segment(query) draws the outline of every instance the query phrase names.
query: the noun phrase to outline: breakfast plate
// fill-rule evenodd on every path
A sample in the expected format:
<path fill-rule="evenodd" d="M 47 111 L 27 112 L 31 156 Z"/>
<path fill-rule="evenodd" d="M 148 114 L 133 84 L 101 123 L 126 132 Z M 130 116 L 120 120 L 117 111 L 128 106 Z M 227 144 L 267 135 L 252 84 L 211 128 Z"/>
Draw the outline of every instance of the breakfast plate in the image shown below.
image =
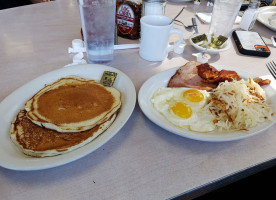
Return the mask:
<path fill-rule="evenodd" d="M 259 13 L 257 17 L 257 20 L 264 25 L 270 29 L 274 31 L 276 31 L 276 26 L 272 26 L 270 23 L 270 18 L 274 15 L 276 15 L 276 7 L 274 6 L 264 6 L 266 7 L 262 7 L 258 9 Z"/>
<path fill-rule="evenodd" d="M 246 138 L 252 136 L 261 132 L 267 129 L 271 126 L 276 122 L 276 116 L 274 116 L 273 121 L 270 121 L 260 124 L 256 127 L 252 128 L 248 131 L 236 131 L 224 133 L 219 132 L 215 131 L 204 133 L 190 131 L 187 129 L 180 128 L 174 125 L 168 121 L 157 111 L 154 108 L 151 101 L 152 96 L 158 89 L 162 87 L 166 87 L 172 75 L 174 75 L 176 71 L 180 67 L 176 67 L 159 73 L 153 76 L 146 81 L 141 87 L 138 94 L 138 102 L 141 109 L 146 116 L 154 123 L 172 133 L 188 138 L 196 140 L 214 142 L 218 142 L 231 141 Z M 266 93 L 268 103 L 273 105 L 274 109 L 276 108 L 276 81 L 272 79 L 272 75 L 267 77 L 261 77 L 264 78 L 268 78 L 272 80 L 270 85 L 263 87 Z M 256 77 L 241 70 L 240 69 L 222 66 L 215 66 L 219 70 L 223 69 L 236 71 L 241 77 L 246 79 L 250 77 Z"/>
<path fill-rule="evenodd" d="M 23 171 L 45 169 L 62 165 L 76 160 L 94 151 L 110 140 L 122 128 L 129 118 L 133 111 L 136 101 L 136 93 L 135 88 L 130 78 L 118 69 L 102 65 L 90 64 L 83 65 L 77 65 L 55 70 L 38 77 L 19 88 L 4 99 L 0 104 L 0 128 L 1 126 L 0 135 L 0 166 L 10 169 Z M 111 126 L 104 132 L 94 140 L 86 145 L 71 152 L 53 157 L 37 158 L 24 155 L 10 139 L 9 136 L 9 131 L 11 126 L 11 122 L 17 114 L 19 110 L 23 108 L 26 101 L 47 84 L 52 83 L 62 77 L 65 77 L 70 75 L 74 75 L 93 80 L 100 81 L 102 75 L 104 71 L 116 72 L 117 76 L 114 87 L 120 90 L 122 94 L 122 106 L 117 117 Z"/>

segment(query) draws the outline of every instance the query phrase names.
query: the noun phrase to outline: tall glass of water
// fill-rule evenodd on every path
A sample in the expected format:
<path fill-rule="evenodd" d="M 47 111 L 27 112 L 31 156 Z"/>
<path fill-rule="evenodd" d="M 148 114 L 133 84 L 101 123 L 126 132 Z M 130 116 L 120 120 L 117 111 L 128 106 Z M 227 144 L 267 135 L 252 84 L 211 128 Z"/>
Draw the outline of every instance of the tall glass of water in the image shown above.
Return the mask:
<path fill-rule="evenodd" d="M 84 40 L 86 47 L 88 62 L 91 63 L 108 64 L 113 60 L 114 50 L 114 42 L 115 20 L 116 0 L 78 0 L 79 6 L 80 15 Z"/>
<path fill-rule="evenodd" d="M 242 4 L 243 0 L 215 0 L 212 15 L 211 23 L 209 31 L 210 34 L 214 34 L 215 36 L 216 37 L 220 35 L 225 36 L 223 37 L 228 37 L 232 29 L 234 23 Z"/>

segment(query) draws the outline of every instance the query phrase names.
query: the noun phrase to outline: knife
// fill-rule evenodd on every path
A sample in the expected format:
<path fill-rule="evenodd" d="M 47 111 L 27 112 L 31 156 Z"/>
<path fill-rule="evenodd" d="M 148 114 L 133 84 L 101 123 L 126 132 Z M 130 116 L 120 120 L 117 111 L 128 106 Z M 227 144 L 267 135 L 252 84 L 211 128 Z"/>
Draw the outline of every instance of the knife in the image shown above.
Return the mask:
<path fill-rule="evenodd" d="M 196 22 L 196 18 L 192 18 L 192 21 L 193 27 L 195 31 L 195 33 L 198 33 L 197 23 Z"/>

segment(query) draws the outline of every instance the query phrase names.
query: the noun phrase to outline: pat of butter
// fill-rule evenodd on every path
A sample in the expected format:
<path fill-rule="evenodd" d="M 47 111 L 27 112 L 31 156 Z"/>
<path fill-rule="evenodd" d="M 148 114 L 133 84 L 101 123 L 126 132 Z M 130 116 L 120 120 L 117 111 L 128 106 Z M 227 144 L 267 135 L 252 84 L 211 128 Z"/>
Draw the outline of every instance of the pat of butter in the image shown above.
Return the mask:
<path fill-rule="evenodd" d="M 104 72 L 101 78 L 100 83 L 106 87 L 111 87 L 113 86 L 117 76 L 117 73 L 116 72 L 104 71 Z"/>

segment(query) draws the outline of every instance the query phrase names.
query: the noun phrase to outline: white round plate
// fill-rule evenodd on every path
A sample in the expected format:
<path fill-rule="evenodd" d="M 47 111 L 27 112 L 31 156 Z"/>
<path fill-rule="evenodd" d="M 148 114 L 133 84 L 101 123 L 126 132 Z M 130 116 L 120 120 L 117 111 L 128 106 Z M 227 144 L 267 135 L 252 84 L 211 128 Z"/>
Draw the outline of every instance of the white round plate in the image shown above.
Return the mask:
<path fill-rule="evenodd" d="M 123 126 L 127 121 L 132 113 L 136 102 L 136 92 L 133 84 L 129 77 L 119 70 L 114 68 L 102 65 L 87 64 L 85 65 L 77 65 L 56 70 L 45 74 L 27 83 L 13 92 L 0 103 L 0 150 L 0 166 L 10 169 L 23 171 L 44 169 L 59 166 L 76 160 L 94 151 L 112 138 Z M 103 133 L 90 143 L 80 148 L 65 154 L 52 157 L 37 158 L 24 155 L 12 142 L 9 137 L 9 131 L 12 121 L 19 111 L 19 110 L 23 108 L 26 101 L 47 84 L 49 84 L 57 80 L 62 77 L 65 77 L 70 75 L 74 75 L 93 80 L 99 81 L 104 71 L 109 71 L 116 72 L 117 76 L 114 87 L 120 90 L 122 94 L 122 106 L 117 117 L 111 126 Z"/>
<path fill-rule="evenodd" d="M 262 7 L 258 9 L 259 13 L 257 17 L 257 20 L 261 23 L 263 24 L 270 29 L 274 31 L 276 31 L 276 27 L 271 25 L 270 26 L 269 19 L 272 15 L 276 15 L 276 6 L 264 6 L 266 7 Z"/>
<path fill-rule="evenodd" d="M 211 54 L 218 54 L 229 49 L 231 47 L 230 43 L 230 39 L 229 39 L 225 42 L 226 43 L 222 45 L 222 48 L 218 49 L 210 49 L 199 46 L 197 44 L 193 43 L 192 38 L 197 37 L 195 36 L 199 35 L 203 33 L 198 33 L 193 35 L 189 38 L 189 40 L 190 44 L 200 52 L 205 52 Z"/>
<path fill-rule="evenodd" d="M 206 133 L 195 132 L 175 126 L 168 121 L 157 111 L 156 111 L 152 105 L 151 100 L 153 93 L 161 87 L 166 87 L 172 75 L 174 75 L 179 66 L 159 73 L 153 76 L 146 81 L 142 86 L 139 91 L 138 98 L 138 102 L 141 109 L 146 116 L 153 122 L 159 126 L 175 134 L 192 139 L 203 141 L 216 142 L 232 141 L 249 137 L 259 133 L 265 130 L 271 126 L 276 122 L 276 116 L 274 116 L 274 120 L 271 122 L 266 122 L 261 124 L 256 127 L 252 128 L 248 132 L 240 131 L 235 131 L 226 133 L 222 133 L 214 131 Z M 276 81 L 272 79 L 272 76 L 264 77 L 273 80 L 269 86 L 262 87 L 266 92 L 268 103 L 273 105 L 275 110 L 276 106 Z M 240 76 L 246 79 L 249 77 L 256 77 L 251 75 L 236 68 L 232 68 L 223 66 L 214 66 L 219 70 L 223 69 L 236 71 Z"/>

